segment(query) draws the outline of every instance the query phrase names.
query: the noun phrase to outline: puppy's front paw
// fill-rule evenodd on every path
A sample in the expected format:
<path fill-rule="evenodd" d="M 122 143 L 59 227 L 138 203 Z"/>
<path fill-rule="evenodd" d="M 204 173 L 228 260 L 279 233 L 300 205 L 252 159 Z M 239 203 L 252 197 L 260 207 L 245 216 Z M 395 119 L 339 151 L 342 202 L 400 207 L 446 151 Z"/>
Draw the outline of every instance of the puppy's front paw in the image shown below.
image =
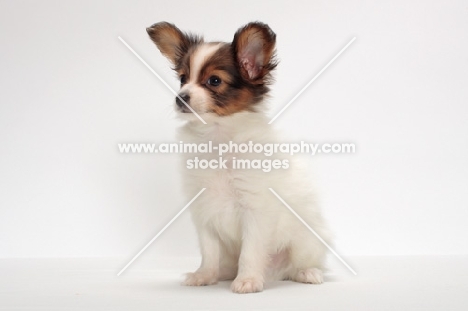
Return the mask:
<path fill-rule="evenodd" d="M 218 276 L 217 274 L 213 272 L 201 271 L 197 271 L 195 272 L 186 274 L 186 278 L 184 282 L 183 281 L 183 285 L 190 286 L 202 286 L 216 284 L 218 281 Z"/>
<path fill-rule="evenodd" d="M 231 286 L 231 290 L 236 293 L 250 293 L 259 292 L 263 291 L 263 281 L 260 280 L 255 278 L 237 278 L 232 282 Z"/>
<path fill-rule="evenodd" d="M 307 283 L 315 284 L 319 284 L 323 283 L 323 274 L 321 270 L 316 268 L 310 268 L 308 269 L 300 270 L 294 279 L 296 282 Z"/>

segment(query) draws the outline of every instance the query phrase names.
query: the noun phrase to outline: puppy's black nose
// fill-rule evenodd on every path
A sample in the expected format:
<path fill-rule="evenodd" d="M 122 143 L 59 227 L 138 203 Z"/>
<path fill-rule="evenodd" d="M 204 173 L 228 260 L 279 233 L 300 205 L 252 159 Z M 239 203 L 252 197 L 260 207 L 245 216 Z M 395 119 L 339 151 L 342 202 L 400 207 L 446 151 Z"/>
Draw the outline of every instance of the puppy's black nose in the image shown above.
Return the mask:
<path fill-rule="evenodd" d="M 176 103 L 178 107 L 182 108 L 186 108 L 186 105 L 182 102 L 185 101 L 189 106 L 190 96 L 188 94 L 184 93 L 178 95 L 180 96 L 176 98 Z"/>

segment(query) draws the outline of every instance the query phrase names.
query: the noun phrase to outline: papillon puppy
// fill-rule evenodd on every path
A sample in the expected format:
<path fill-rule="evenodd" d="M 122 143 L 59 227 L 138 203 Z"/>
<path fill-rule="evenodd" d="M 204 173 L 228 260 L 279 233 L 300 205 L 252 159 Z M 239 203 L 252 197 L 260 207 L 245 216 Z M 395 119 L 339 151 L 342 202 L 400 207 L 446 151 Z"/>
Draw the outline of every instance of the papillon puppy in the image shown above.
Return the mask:
<path fill-rule="evenodd" d="M 260 153 L 243 153 L 236 149 L 222 155 L 227 161 L 227 168 L 207 169 L 189 169 L 185 167 L 186 161 L 195 157 L 210 160 L 220 158 L 217 153 L 184 154 L 184 191 L 189 201 L 203 188 L 207 189 L 190 206 L 192 216 L 198 235 L 202 258 L 200 266 L 195 272 L 187 274 L 183 284 L 193 286 L 211 285 L 223 280 L 232 280 L 231 289 L 237 293 L 250 293 L 263 291 L 265 281 L 288 280 L 304 283 L 319 284 L 323 282 L 323 269 L 327 249 L 283 204 L 268 188 L 274 189 L 308 224 L 320 237 L 330 244 L 330 235 L 319 209 L 310 183 L 305 176 L 306 169 L 300 166 L 292 156 L 282 154 L 275 158 L 288 161 L 288 165 L 268 171 L 250 168 L 232 168 L 236 160 L 267 160 L 273 158 Z M 179 133 L 180 140 L 186 143 L 205 143 L 212 141 L 213 145 L 232 142 L 238 144 L 250 142 L 263 144 L 281 141 L 279 136 L 268 122 L 264 106 L 272 79 L 271 74 L 277 65 L 275 57 L 275 33 L 265 24 L 258 22 L 249 23 L 235 33 L 232 43 L 218 42 L 205 42 L 202 37 L 184 33 L 174 25 L 166 22 L 159 22 L 147 28 L 147 32 L 162 54 L 169 59 L 180 80 L 180 90 L 174 103 L 179 116 L 186 120 Z M 199 115 L 207 124 L 202 123 L 193 112 Z"/>

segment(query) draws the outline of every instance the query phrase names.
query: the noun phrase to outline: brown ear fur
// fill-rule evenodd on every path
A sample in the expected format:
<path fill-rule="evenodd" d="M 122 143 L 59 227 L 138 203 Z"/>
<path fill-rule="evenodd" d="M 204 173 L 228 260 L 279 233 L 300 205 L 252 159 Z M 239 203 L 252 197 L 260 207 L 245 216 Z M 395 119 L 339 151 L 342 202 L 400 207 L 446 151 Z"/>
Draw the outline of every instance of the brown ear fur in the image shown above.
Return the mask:
<path fill-rule="evenodd" d="M 174 65 L 177 65 L 179 61 L 188 50 L 192 46 L 203 42 L 203 39 L 197 36 L 184 33 L 171 23 L 163 22 L 159 22 L 147 28 L 147 32 L 152 40 L 156 45 L 163 55 L 167 57 Z"/>
<path fill-rule="evenodd" d="M 270 71 L 274 69 L 277 65 L 275 58 L 275 49 L 276 35 L 269 27 L 269 26 L 260 22 L 252 22 L 241 28 L 236 33 L 232 45 L 243 78 L 255 84 L 259 83 L 263 83 L 263 79 L 267 76 Z"/>

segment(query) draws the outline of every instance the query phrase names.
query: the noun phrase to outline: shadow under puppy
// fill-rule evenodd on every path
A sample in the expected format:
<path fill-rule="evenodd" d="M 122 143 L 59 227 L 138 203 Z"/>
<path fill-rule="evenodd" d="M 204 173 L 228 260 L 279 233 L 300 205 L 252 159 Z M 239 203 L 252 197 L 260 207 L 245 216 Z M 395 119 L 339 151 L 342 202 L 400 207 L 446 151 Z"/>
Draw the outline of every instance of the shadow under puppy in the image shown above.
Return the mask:
<path fill-rule="evenodd" d="M 323 282 L 322 271 L 326 255 L 326 247 L 267 189 L 272 187 L 325 241 L 330 242 L 330 235 L 316 202 L 315 197 L 303 168 L 290 156 L 282 154 L 279 168 L 270 170 L 259 169 L 233 168 L 237 160 L 272 160 L 263 153 L 244 153 L 237 150 L 231 150 L 222 157 L 227 160 L 226 168 L 208 169 L 183 169 L 184 192 L 190 200 L 203 188 L 207 189 L 190 207 L 193 220 L 197 230 L 202 256 L 201 266 L 194 272 L 187 274 L 184 284 L 193 286 L 210 285 L 222 280 L 233 280 L 231 290 L 237 293 L 262 292 L 266 280 L 289 280 L 305 283 L 319 284 Z M 275 33 L 265 24 L 258 22 L 249 23 L 236 32 L 232 43 L 218 42 L 205 42 L 201 37 L 185 33 L 172 24 L 160 21 L 147 29 L 148 34 L 164 56 L 170 60 L 180 80 L 180 90 L 175 102 L 178 116 L 187 121 L 179 132 L 179 139 L 186 143 L 206 143 L 211 140 L 214 145 L 232 142 L 239 144 L 250 142 L 264 144 L 278 142 L 279 136 L 268 122 L 265 112 L 265 104 L 271 82 L 271 73 L 277 64 L 275 60 Z M 208 160 L 218 159 L 218 153 L 184 154 L 184 162 L 195 157 Z M 208 124 L 201 123 L 194 112 L 204 119 Z"/>

